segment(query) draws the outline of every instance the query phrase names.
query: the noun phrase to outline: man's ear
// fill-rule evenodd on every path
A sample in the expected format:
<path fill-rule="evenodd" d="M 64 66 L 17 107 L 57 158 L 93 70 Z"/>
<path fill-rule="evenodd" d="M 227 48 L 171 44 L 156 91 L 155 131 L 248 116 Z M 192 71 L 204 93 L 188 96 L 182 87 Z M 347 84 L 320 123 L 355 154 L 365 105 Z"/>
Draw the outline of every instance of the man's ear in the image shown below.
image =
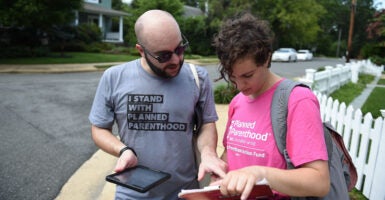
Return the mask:
<path fill-rule="evenodd" d="M 136 44 L 135 47 L 138 51 L 143 58 L 144 56 L 144 50 L 140 44 Z"/>

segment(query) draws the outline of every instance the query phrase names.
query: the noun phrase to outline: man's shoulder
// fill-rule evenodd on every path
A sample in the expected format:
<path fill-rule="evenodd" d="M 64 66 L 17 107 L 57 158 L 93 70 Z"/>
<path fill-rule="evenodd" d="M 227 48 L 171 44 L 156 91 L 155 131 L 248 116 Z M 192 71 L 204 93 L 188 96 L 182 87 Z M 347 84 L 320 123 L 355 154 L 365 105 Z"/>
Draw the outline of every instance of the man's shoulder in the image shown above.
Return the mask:
<path fill-rule="evenodd" d="M 194 65 L 196 69 L 197 73 L 200 78 L 202 78 L 208 75 L 208 72 L 206 68 L 202 66 L 196 64 L 190 63 L 185 63 L 185 65 L 191 72 L 190 67 L 190 65 Z"/>
<path fill-rule="evenodd" d="M 110 74 L 121 73 L 121 72 L 133 67 L 136 66 L 137 60 L 133 60 L 128 62 L 127 62 L 112 66 L 105 70 L 105 74 Z"/>

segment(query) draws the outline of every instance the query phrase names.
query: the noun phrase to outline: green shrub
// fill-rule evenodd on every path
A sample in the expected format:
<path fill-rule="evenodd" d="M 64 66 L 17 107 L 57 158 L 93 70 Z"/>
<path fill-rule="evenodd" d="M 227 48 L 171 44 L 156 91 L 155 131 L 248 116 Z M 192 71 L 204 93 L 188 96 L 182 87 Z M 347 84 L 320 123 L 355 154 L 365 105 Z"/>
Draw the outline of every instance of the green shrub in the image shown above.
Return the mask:
<path fill-rule="evenodd" d="M 65 51 L 74 52 L 82 52 L 86 50 L 86 48 L 87 44 L 83 43 L 85 42 L 72 40 L 70 41 L 63 41 L 52 43 L 51 43 L 50 47 L 52 51 L 57 52 Z"/>
<path fill-rule="evenodd" d="M 31 48 L 26 46 L 9 46 L 11 47 L 4 48 L 0 48 L 0 58 L 8 58 L 25 57 L 30 57 L 31 55 Z"/>
<path fill-rule="evenodd" d="M 11 47 L 4 48 L 0 48 L 0 58 L 9 58 L 28 57 L 41 57 L 48 56 L 50 52 L 48 47 L 44 46 L 31 47 L 27 46 L 9 46 Z"/>
<path fill-rule="evenodd" d="M 214 95 L 215 103 L 222 104 L 226 104 L 230 103 L 231 99 L 239 92 L 232 84 L 223 84 L 218 86 L 217 86 L 214 91 Z"/>
<path fill-rule="evenodd" d="M 86 46 L 85 51 L 87 52 L 100 53 L 111 50 L 115 48 L 116 47 L 112 44 L 101 42 L 93 42 L 87 45 Z"/>
<path fill-rule="evenodd" d="M 92 24 L 82 24 L 76 27 L 76 34 L 75 39 L 82 41 L 88 44 L 95 42 L 101 42 L 102 38 L 102 34 L 100 29 L 96 24 L 90 23 Z"/>
<path fill-rule="evenodd" d="M 369 59 L 375 64 L 379 66 L 384 65 L 385 65 L 385 57 L 376 56 L 375 54 L 375 56 L 371 56 Z"/>

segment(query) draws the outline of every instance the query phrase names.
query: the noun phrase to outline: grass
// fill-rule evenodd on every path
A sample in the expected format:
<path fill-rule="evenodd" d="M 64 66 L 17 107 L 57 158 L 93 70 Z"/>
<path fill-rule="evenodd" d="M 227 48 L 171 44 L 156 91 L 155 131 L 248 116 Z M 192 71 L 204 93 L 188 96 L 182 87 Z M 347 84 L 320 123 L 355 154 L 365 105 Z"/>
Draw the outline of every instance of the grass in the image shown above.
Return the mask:
<path fill-rule="evenodd" d="M 60 53 L 54 53 L 47 57 L 40 57 L 22 58 L 18 58 L 0 59 L 0 64 L 61 64 L 82 63 L 92 63 L 115 62 L 124 62 L 138 58 L 138 56 L 134 56 L 126 54 L 107 54 L 95 53 L 73 52 L 69 52 L 64 54 L 64 56 L 60 55 Z"/>
<path fill-rule="evenodd" d="M 366 200 L 369 199 L 365 197 L 360 191 L 355 188 L 350 192 L 349 191 L 350 200 Z"/>
<path fill-rule="evenodd" d="M 341 102 L 345 102 L 346 105 L 348 105 L 353 101 L 355 97 L 359 96 L 366 87 L 367 84 L 371 83 L 374 79 L 375 77 L 371 75 L 364 74 L 360 74 L 359 77 L 358 81 L 356 84 L 351 82 L 348 83 L 342 86 L 342 87 L 331 94 L 329 95 L 334 99 L 338 99 L 340 103 Z"/>
<path fill-rule="evenodd" d="M 59 53 L 53 53 L 46 57 L 41 57 L 19 58 L 9 58 L 5 59 L 0 57 L 0 64 L 59 64 L 85 63 L 97 63 L 120 62 L 125 62 L 139 58 L 139 55 L 136 53 L 132 55 L 128 54 L 119 54 L 97 53 L 73 52 L 69 52 L 62 55 Z M 207 64 L 218 63 L 218 59 L 213 56 L 208 57 L 204 57 L 197 55 L 190 54 L 186 54 L 184 59 L 191 59 L 195 60 L 201 64 Z M 98 65 L 99 68 L 104 68 L 109 66 Z"/>
<path fill-rule="evenodd" d="M 380 111 L 381 109 L 385 109 L 385 101 L 383 100 L 385 92 L 385 79 L 380 79 L 377 84 L 377 85 L 381 85 L 384 87 L 375 87 L 365 103 L 361 109 L 361 110 L 363 113 L 367 113 L 370 112 L 375 120 L 377 118 L 379 117 L 382 117 L 382 115 Z"/>
<path fill-rule="evenodd" d="M 380 85 L 381 85 L 385 86 L 385 79 L 380 79 L 377 84 Z"/>
<path fill-rule="evenodd" d="M 359 79 L 357 84 L 351 83 L 346 84 L 338 90 L 334 92 L 330 95 L 333 99 L 337 99 L 341 102 L 345 102 L 346 105 L 349 105 L 354 99 L 356 97 L 361 94 L 364 89 L 365 89 L 367 84 L 371 83 L 375 77 L 371 75 L 364 74 L 360 74 Z M 382 116 L 380 110 L 385 108 L 385 101 L 383 101 L 383 94 L 385 94 L 385 83 L 385 79 L 380 79 L 376 85 L 383 85 L 384 87 L 375 87 L 361 109 L 364 116 L 367 113 L 371 113 L 373 118 L 375 119 Z"/>

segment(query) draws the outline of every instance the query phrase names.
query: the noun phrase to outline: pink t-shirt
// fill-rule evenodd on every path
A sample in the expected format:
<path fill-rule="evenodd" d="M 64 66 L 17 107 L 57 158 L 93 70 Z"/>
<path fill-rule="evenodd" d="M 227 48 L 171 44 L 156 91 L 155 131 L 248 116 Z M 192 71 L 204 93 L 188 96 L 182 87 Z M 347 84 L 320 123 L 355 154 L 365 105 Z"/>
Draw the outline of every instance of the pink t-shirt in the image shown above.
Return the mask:
<path fill-rule="evenodd" d="M 248 166 L 255 165 L 268 166 L 282 169 L 286 169 L 286 163 L 283 157 L 278 150 L 273 133 L 270 115 L 271 103 L 274 92 L 279 82 L 255 99 L 251 99 L 241 93 L 234 97 L 229 106 L 227 126 L 223 143 L 227 151 L 227 158 L 229 170 L 234 170 Z M 292 161 L 295 166 L 299 166 L 305 163 L 317 160 L 327 160 L 327 152 L 324 139 L 322 123 L 320 116 L 320 110 L 318 101 L 315 95 L 309 89 L 301 87 L 295 87 L 289 98 L 288 106 L 287 131 L 287 150 Z"/>

